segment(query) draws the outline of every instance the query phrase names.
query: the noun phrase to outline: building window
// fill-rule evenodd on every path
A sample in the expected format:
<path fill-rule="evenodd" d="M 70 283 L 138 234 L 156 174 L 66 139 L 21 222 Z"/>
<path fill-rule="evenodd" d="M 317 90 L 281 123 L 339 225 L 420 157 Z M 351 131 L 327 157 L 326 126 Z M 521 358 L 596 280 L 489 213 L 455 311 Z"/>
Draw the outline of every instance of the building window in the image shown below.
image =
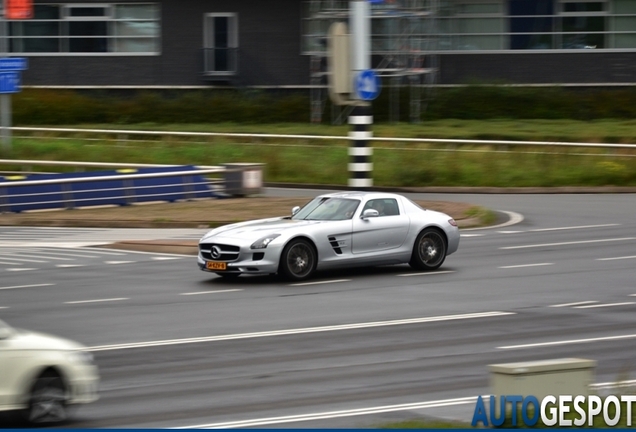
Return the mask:
<path fill-rule="evenodd" d="M 606 36 L 607 8 L 608 6 L 606 0 L 561 0 L 558 13 L 557 28 L 558 35 L 556 48 L 565 49 L 599 49 L 606 48 L 605 40 Z"/>
<path fill-rule="evenodd" d="M 451 51 L 586 50 L 636 50 L 636 0 L 390 0 L 373 7 L 372 34 L 372 48 L 374 55 L 404 49 L 405 34 L 413 41 L 424 40 L 433 42 L 421 45 L 423 50 Z M 313 0 L 304 3 L 302 24 L 303 54 L 319 54 L 325 50 L 328 25 L 335 20 L 348 20 L 348 3 L 335 0 Z M 415 26 L 404 25 L 411 20 L 416 20 Z M 395 17 L 405 17 L 400 21 L 390 19 Z"/>
<path fill-rule="evenodd" d="M 211 75 L 232 75 L 236 74 L 238 66 L 238 18 L 236 14 L 230 13 L 211 13 L 204 16 L 204 40 L 203 44 L 204 56 L 204 74 Z"/>
<path fill-rule="evenodd" d="M 10 49 L 12 53 L 35 55 L 40 54 L 91 55 L 152 55 L 160 53 L 160 11 L 158 3 L 134 3 L 116 4 L 34 4 L 34 19 L 19 21 L 10 21 Z"/>

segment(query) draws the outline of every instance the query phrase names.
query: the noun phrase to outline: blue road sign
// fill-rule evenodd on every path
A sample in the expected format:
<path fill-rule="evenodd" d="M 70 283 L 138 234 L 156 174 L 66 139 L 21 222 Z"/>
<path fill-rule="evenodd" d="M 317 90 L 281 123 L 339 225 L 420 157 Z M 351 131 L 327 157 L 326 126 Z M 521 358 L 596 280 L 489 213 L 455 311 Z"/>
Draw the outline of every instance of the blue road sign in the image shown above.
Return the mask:
<path fill-rule="evenodd" d="M 0 94 L 15 93 L 20 92 L 20 73 L 17 71 L 0 71 Z"/>
<path fill-rule="evenodd" d="M 370 69 L 359 72 L 356 81 L 356 91 L 358 96 L 361 100 L 368 101 L 376 99 L 380 92 L 380 79 L 374 71 Z"/>
<path fill-rule="evenodd" d="M 15 71 L 26 70 L 28 65 L 27 58 L 11 57 L 6 58 L 0 58 L 0 71 Z"/>

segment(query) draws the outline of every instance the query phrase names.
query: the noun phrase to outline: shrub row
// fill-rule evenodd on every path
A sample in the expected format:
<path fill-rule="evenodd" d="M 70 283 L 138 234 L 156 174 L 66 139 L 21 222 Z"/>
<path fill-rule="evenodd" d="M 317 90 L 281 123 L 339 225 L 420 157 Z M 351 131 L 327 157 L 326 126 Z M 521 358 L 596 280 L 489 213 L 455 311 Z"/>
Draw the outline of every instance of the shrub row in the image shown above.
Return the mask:
<path fill-rule="evenodd" d="M 216 90 L 115 93 L 28 89 L 14 96 L 14 125 L 50 125 L 96 123 L 128 124 L 149 122 L 160 123 L 213 123 L 220 122 L 253 123 L 308 122 L 310 118 L 310 101 L 308 91 L 298 92 L 239 90 Z M 619 119 L 636 118 L 636 89 L 598 89 L 530 88 L 478 85 L 448 89 L 438 89 L 425 97 L 422 106 L 422 120 L 429 120 L 449 118 L 462 119 L 562 119 L 585 120 L 611 118 Z M 386 89 L 372 105 L 376 122 L 387 122 L 390 118 L 390 92 Z M 400 93 L 399 113 L 401 121 L 409 121 L 409 93 L 405 90 Z M 327 105 L 323 121 L 329 121 Z"/>

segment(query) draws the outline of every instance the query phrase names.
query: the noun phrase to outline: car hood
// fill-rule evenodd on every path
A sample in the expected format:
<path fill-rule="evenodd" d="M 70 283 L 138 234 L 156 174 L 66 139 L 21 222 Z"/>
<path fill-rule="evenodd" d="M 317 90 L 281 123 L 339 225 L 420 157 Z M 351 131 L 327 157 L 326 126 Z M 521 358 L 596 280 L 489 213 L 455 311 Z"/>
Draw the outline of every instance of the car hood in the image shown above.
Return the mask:
<path fill-rule="evenodd" d="M 332 221 L 300 220 L 294 220 L 287 218 L 269 218 L 239 223 L 228 225 L 214 229 L 205 234 L 201 241 L 205 241 L 211 237 L 222 237 L 238 239 L 256 240 L 269 234 L 279 234 L 285 231 L 295 229 L 301 229 L 307 226 L 331 222 Z"/>
<path fill-rule="evenodd" d="M 10 338 L 11 347 L 15 349 L 28 350 L 65 350 L 72 351 L 85 349 L 85 346 L 74 341 L 59 337 L 43 333 L 19 329 L 13 329 L 13 332 Z"/>

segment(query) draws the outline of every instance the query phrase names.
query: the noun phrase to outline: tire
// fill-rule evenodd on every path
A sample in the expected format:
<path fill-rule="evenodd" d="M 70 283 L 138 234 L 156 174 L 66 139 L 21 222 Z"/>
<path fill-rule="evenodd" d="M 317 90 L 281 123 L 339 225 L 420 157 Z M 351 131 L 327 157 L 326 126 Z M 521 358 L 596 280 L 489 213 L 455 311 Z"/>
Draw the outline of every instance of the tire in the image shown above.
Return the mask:
<path fill-rule="evenodd" d="M 59 423 L 68 419 L 68 411 L 65 385 L 60 376 L 54 373 L 46 373 L 37 378 L 31 389 L 29 400 L 29 405 L 25 413 L 25 418 L 28 423 L 33 424 L 44 424 Z"/>
<path fill-rule="evenodd" d="M 418 235 L 413 247 L 411 259 L 409 263 L 412 268 L 419 270 L 434 270 L 440 267 L 446 258 L 447 250 L 447 241 L 445 236 L 440 230 L 433 228 L 427 228 Z"/>
<path fill-rule="evenodd" d="M 290 280 L 298 281 L 308 279 L 314 273 L 317 263 L 317 255 L 313 246 L 309 241 L 302 239 L 296 239 L 290 241 L 284 248 L 280 258 L 279 271 L 284 277 Z"/>

